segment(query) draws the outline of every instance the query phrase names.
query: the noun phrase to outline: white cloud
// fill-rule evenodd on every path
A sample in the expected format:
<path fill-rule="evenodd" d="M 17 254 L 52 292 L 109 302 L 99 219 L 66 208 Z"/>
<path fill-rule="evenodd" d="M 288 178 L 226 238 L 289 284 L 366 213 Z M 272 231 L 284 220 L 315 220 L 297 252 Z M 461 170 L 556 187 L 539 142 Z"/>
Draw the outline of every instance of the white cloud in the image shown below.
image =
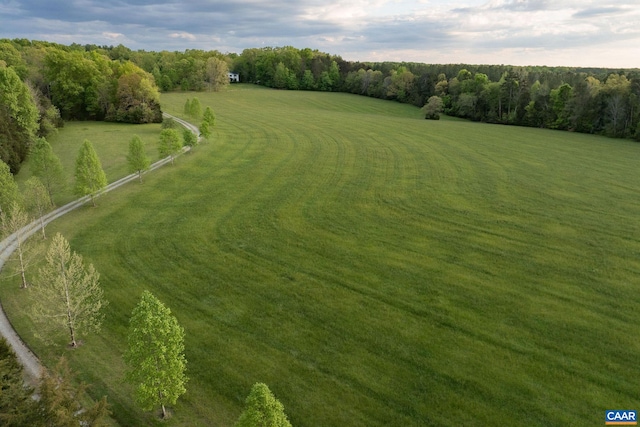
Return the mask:
<path fill-rule="evenodd" d="M 340 55 L 349 60 L 386 60 L 457 63 L 461 62 L 554 65 L 582 65 L 612 67 L 638 67 L 637 59 L 630 54 L 640 43 L 640 5 L 637 0 L 599 0 L 302 0 L 295 2 L 288 0 L 237 0 L 232 2 L 217 0 L 193 0 L 186 2 L 171 0 L 121 0 L 109 3 L 96 0 L 0 0 L 0 13 L 3 18 L 3 37 L 45 39 L 53 41 L 104 44 L 116 41 L 135 49 L 159 50 L 208 49 L 237 52 L 249 47 L 293 45 L 300 48 L 309 47 Z"/>
<path fill-rule="evenodd" d="M 125 38 L 124 34 L 120 33 L 108 32 L 102 32 L 102 34 L 105 38 L 112 39 L 118 39 Z"/>
<path fill-rule="evenodd" d="M 170 34 L 169 33 L 169 37 L 179 39 L 184 39 L 194 41 L 198 38 L 194 35 L 189 33 L 183 32 L 175 32 Z"/>

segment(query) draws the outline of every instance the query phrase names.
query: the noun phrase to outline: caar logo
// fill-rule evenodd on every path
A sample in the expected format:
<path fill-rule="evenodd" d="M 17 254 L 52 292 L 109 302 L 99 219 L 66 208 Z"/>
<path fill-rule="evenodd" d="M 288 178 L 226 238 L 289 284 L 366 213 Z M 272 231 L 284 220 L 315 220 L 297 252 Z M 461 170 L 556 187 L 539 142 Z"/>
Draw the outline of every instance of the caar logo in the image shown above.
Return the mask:
<path fill-rule="evenodd" d="M 605 425 L 637 425 L 637 414 L 635 410 L 607 410 L 605 413 Z"/>

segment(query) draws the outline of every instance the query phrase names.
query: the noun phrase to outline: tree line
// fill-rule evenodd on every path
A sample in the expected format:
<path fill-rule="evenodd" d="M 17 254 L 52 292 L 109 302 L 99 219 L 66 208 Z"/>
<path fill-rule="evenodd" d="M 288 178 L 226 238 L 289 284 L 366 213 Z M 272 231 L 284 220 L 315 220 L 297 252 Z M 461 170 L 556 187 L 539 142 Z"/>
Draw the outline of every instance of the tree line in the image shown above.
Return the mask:
<path fill-rule="evenodd" d="M 592 68 L 488 65 L 350 62 L 339 57 L 308 49 L 282 48 L 247 49 L 234 59 L 233 68 L 240 73 L 241 80 L 280 89 L 303 90 L 338 91 L 407 103 L 422 107 L 433 97 L 432 102 L 441 103 L 439 110 L 449 115 L 477 121 L 574 131 L 640 140 L 640 69 L 615 70 L 600 68 Z"/>
<path fill-rule="evenodd" d="M 63 125 L 63 120 L 101 120 L 131 123 L 143 123 L 158 122 L 162 120 L 158 91 L 153 77 L 131 61 L 114 61 L 100 52 L 75 49 L 71 47 L 45 42 L 32 42 L 24 40 L 0 40 L 0 159 L 9 165 L 13 173 L 17 172 L 38 137 L 45 137 Z"/>
<path fill-rule="evenodd" d="M 240 54 L 192 49 L 183 52 L 132 50 L 123 45 L 107 46 L 72 44 L 68 46 L 42 41 L 0 39 L 0 158 L 16 173 L 37 137 L 45 136 L 63 124 L 63 120 L 103 120 L 133 123 L 162 122 L 158 91 L 186 90 L 192 91 L 219 90 L 229 84 L 228 73 L 230 69 L 240 74 L 240 80 L 279 89 L 346 92 L 424 107 L 433 96 L 430 118 L 437 118 L 439 112 L 476 121 L 566 130 L 640 140 L 640 69 L 620 69 L 563 67 L 451 64 L 430 64 L 407 62 L 356 62 L 308 48 L 300 49 L 289 46 L 246 49 Z"/>
<path fill-rule="evenodd" d="M 620 69 L 565 67 L 415 63 L 411 62 L 360 62 L 346 61 L 339 56 L 306 48 L 300 49 L 289 46 L 245 49 L 241 54 L 223 54 L 217 51 L 187 50 L 183 52 L 156 52 L 134 51 L 121 45 L 114 47 L 84 46 L 88 50 L 102 49 L 115 60 L 130 60 L 153 75 L 162 90 L 207 90 L 212 79 L 208 62 L 215 58 L 226 63 L 227 68 L 240 74 L 240 80 L 279 89 L 347 92 L 366 96 L 412 104 L 422 108 L 435 95 L 442 103 L 440 110 L 449 115 L 477 121 L 564 130 L 640 140 L 640 69 Z"/>
<path fill-rule="evenodd" d="M 9 165 L 12 172 L 16 173 L 38 137 L 46 137 L 64 124 L 64 120 L 100 120 L 129 123 L 161 123 L 162 119 L 159 97 L 160 90 L 219 90 L 229 83 L 228 72 L 233 57 L 215 51 L 157 52 L 133 51 L 121 45 L 116 47 L 72 44 L 68 46 L 50 42 L 21 39 L 0 39 L 0 159 Z"/>

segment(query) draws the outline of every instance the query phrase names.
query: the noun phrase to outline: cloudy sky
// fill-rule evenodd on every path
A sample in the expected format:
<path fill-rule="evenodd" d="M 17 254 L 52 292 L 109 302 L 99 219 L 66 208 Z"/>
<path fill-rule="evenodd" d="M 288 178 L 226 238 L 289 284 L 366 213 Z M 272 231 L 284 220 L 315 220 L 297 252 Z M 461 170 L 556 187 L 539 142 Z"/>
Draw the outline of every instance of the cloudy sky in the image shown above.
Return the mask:
<path fill-rule="evenodd" d="M 241 53 L 244 48 L 289 45 L 299 48 L 308 47 L 335 54 L 352 61 L 409 61 L 433 63 L 594 66 L 616 68 L 640 68 L 640 0 L 475 0 L 226 0 L 0 0 L 0 38 L 24 38 L 69 43 L 108 45 L 123 44 L 133 49 L 158 50 L 202 49 Z"/>

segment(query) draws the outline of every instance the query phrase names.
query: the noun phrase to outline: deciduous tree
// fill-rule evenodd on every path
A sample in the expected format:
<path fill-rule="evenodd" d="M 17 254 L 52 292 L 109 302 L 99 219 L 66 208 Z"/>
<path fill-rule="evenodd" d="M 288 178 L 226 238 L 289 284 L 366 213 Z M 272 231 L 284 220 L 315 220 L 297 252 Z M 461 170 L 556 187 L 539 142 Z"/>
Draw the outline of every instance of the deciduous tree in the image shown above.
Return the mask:
<path fill-rule="evenodd" d="M 53 238 L 45 258 L 46 264 L 40 269 L 38 278 L 31 290 L 34 296 L 33 301 L 32 319 L 39 325 L 38 335 L 46 340 L 60 330 L 68 331 L 72 347 L 78 347 L 77 337 L 99 331 L 103 317 L 103 309 L 108 303 L 103 296 L 103 291 L 99 284 L 99 274 L 91 264 L 85 267 L 82 256 L 70 250 L 69 242 L 58 232 Z"/>
<path fill-rule="evenodd" d="M 31 92 L 25 83 L 24 84 L 12 67 L 7 67 L 0 61 L 0 159 L 9 165 L 12 172 L 15 173 L 19 170 L 21 163 L 26 157 L 31 143 L 34 139 L 39 126 L 38 121 L 38 110 Z"/>
<path fill-rule="evenodd" d="M 162 129 L 172 129 L 177 127 L 178 126 L 176 121 L 173 118 L 169 117 L 165 117 L 162 122 L 162 126 L 161 124 Z"/>
<path fill-rule="evenodd" d="M 439 120 L 441 111 L 443 110 L 443 103 L 442 99 L 438 96 L 433 96 L 428 99 L 427 105 L 426 103 L 422 110 L 425 115 L 425 119 Z"/>
<path fill-rule="evenodd" d="M 90 195 L 93 206 L 96 206 L 95 199 L 99 192 L 105 188 L 107 184 L 106 176 L 102 168 L 99 158 L 92 145 L 88 140 L 85 139 L 76 160 L 76 168 L 75 177 L 76 181 L 75 188 L 75 193 L 80 196 Z"/>
<path fill-rule="evenodd" d="M 208 106 L 207 106 L 204 111 L 202 121 L 208 123 L 210 127 L 214 127 L 215 125 L 216 117 L 214 111 Z"/>
<path fill-rule="evenodd" d="M 202 137 L 206 140 L 208 140 L 211 136 L 212 135 L 210 127 L 208 123 L 203 121 L 199 127 L 199 132 Z"/>
<path fill-rule="evenodd" d="M 129 150 L 128 154 L 127 159 L 129 166 L 129 171 L 133 173 L 138 173 L 139 181 L 142 182 L 142 173 L 148 169 L 150 165 L 150 159 L 146 155 L 144 148 L 144 145 L 141 139 L 138 135 L 134 135 L 132 139 L 129 144 Z"/>
<path fill-rule="evenodd" d="M 180 139 L 180 135 L 176 129 L 163 129 L 160 134 L 159 146 L 158 147 L 160 156 L 165 157 L 169 156 L 173 165 L 174 159 L 175 155 L 179 152 L 182 147 L 182 142 Z"/>
<path fill-rule="evenodd" d="M 245 409 L 236 423 L 234 427 L 292 427 L 284 411 L 284 407 L 271 392 L 266 384 L 262 383 L 255 383 L 252 388 L 246 400 Z"/>
<path fill-rule="evenodd" d="M 186 360 L 184 354 L 184 330 L 167 307 L 148 291 L 144 291 L 140 301 L 133 310 L 131 317 L 127 342 L 128 346 L 124 358 L 129 368 L 125 379 L 135 386 L 135 399 L 143 410 L 151 410 L 155 407 L 161 406 L 163 419 L 167 416 L 166 405 L 175 403 L 180 395 L 186 392 L 185 385 L 188 379 L 186 375 Z"/>
<path fill-rule="evenodd" d="M 201 118 L 202 114 L 202 107 L 200 102 L 198 98 L 193 98 L 191 101 L 189 108 L 189 114 L 193 119 L 197 120 Z"/>
<path fill-rule="evenodd" d="M 49 49 L 44 61 L 44 75 L 48 82 L 53 103 L 59 108 L 63 119 L 76 119 L 99 118 L 104 109 L 100 104 L 98 95 L 100 87 L 104 85 L 106 79 L 112 74 L 112 70 L 108 65 L 108 59 L 97 53 L 85 53 L 77 50 L 67 51 L 60 49 Z"/>
<path fill-rule="evenodd" d="M 188 97 L 183 108 L 183 112 L 186 116 L 190 116 L 191 112 L 191 101 Z"/>
<path fill-rule="evenodd" d="M 3 238 L 13 234 L 15 237 L 16 250 L 15 250 L 18 260 L 17 272 L 21 277 L 21 288 L 27 288 L 26 272 L 27 260 L 25 257 L 25 246 L 24 246 L 26 237 L 23 229 L 30 221 L 27 214 L 17 202 L 14 202 L 9 210 L 3 211 L 0 214 L 0 220 Z"/>
<path fill-rule="evenodd" d="M 228 77 L 229 70 L 226 62 L 220 58 L 214 57 L 207 59 L 205 76 L 210 86 L 211 90 L 216 91 L 216 92 L 225 87 L 229 85 L 229 75 Z"/>
<path fill-rule="evenodd" d="M 53 201 L 53 195 L 56 191 L 60 191 L 64 186 L 64 174 L 61 162 L 53 151 L 51 146 L 45 138 L 38 138 L 30 153 L 30 165 L 32 173 L 41 180 L 47 191 L 51 200 Z"/>
<path fill-rule="evenodd" d="M 182 134 L 184 146 L 187 146 L 192 147 L 196 145 L 197 145 L 198 139 L 194 133 L 190 130 L 185 128 L 183 130 L 183 136 Z"/>
<path fill-rule="evenodd" d="M 8 211 L 15 202 L 19 201 L 19 196 L 18 187 L 8 165 L 0 160 L 0 212 Z"/>
<path fill-rule="evenodd" d="M 43 239 L 46 239 L 46 236 L 44 220 L 44 215 L 53 208 L 53 204 L 45 186 L 35 175 L 25 182 L 25 187 L 24 202 L 26 207 L 31 214 L 39 220 Z"/>

